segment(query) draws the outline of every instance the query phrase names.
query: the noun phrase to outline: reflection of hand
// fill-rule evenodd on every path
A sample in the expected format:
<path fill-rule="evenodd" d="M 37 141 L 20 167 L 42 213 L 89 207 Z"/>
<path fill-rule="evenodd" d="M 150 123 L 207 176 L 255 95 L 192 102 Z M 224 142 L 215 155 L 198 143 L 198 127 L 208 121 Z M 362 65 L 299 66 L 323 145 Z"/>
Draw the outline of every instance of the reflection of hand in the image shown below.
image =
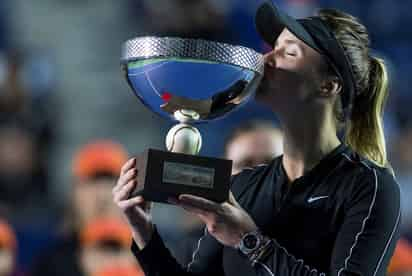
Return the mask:
<path fill-rule="evenodd" d="M 198 216 L 206 225 L 209 233 L 217 239 L 218 241 L 227 246 L 236 247 L 239 243 L 244 234 L 257 230 L 257 227 L 253 220 L 241 206 L 237 202 L 231 192 L 228 201 L 221 204 L 211 201 L 207 199 L 191 195 L 182 195 L 177 199 L 170 199 L 169 202 L 177 205 Z"/>
<path fill-rule="evenodd" d="M 216 94 L 212 99 L 212 104 L 210 114 L 211 112 L 211 118 L 215 118 L 222 115 L 236 107 L 238 104 L 242 103 L 243 98 L 247 95 L 245 88 L 247 86 L 248 82 L 244 80 L 238 80 L 231 86 L 227 89 Z"/>
<path fill-rule="evenodd" d="M 212 109 L 215 109 L 220 106 L 221 107 L 229 103 L 238 104 L 240 103 L 240 97 L 244 91 L 244 89 L 248 83 L 247 81 L 243 80 L 238 80 L 231 86 L 227 89 L 216 94 L 212 99 L 213 100 Z"/>
<path fill-rule="evenodd" d="M 176 111 L 184 109 L 196 111 L 200 116 L 202 118 L 208 115 L 210 112 L 212 101 L 209 99 L 198 100 L 192 99 L 186 97 L 169 94 L 167 99 L 164 104 L 161 105 L 162 110 L 168 113 L 172 114 Z"/>
<path fill-rule="evenodd" d="M 113 189 L 113 200 L 122 211 L 126 217 L 128 222 L 131 226 L 134 239 L 139 248 L 143 248 L 150 239 L 153 233 L 153 227 L 150 210 L 151 206 L 151 202 L 146 202 L 142 196 L 138 196 L 129 198 L 131 192 L 137 185 L 136 177 L 138 172 L 136 168 L 136 158 L 133 158 L 123 165 L 117 184 Z"/>

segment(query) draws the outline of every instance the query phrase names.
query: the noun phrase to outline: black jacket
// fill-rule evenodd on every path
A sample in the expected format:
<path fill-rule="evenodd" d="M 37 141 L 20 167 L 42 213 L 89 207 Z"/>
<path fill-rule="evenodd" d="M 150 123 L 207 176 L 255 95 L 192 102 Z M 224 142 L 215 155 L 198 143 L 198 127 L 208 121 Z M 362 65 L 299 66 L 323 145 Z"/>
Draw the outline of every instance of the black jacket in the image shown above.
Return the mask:
<path fill-rule="evenodd" d="M 387 169 L 379 167 L 355 153 L 342 144 L 326 157 L 307 173 L 289 185 L 281 161 L 281 157 L 274 160 L 269 165 L 245 170 L 233 178 L 232 191 L 240 204 L 252 217 L 262 232 L 273 240 L 270 254 L 254 263 L 252 263 L 236 249 L 223 246 L 205 231 L 205 235 L 199 240 L 197 249 L 194 253 L 192 261 L 184 267 L 177 263 L 166 248 L 157 232 L 145 248 L 140 252 L 133 243 L 132 250 L 148 276 L 207 275 L 219 276 L 258 275 L 276 276 L 293 275 L 368 275 L 372 276 L 384 275 L 399 235 L 398 231 L 400 222 L 400 199 L 399 188 L 393 176 Z"/>

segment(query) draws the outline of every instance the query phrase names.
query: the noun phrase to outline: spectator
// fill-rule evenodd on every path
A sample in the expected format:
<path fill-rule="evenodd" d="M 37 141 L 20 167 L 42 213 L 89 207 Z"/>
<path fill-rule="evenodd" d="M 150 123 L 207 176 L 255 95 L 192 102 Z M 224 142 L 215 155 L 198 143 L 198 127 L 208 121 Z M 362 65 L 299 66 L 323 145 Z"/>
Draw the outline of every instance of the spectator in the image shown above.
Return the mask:
<path fill-rule="evenodd" d="M 91 220 L 104 214 L 115 216 L 119 214 L 117 209 L 111 201 L 112 189 L 115 182 L 115 177 L 119 174 L 122 162 L 127 159 L 127 153 L 120 145 L 110 141 L 106 141 L 102 140 L 93 142 L 81 148 L 77 153 L 73 162 L 73 172 L 75 179 L 73 189 L 73 204 L 75 215 L 75 224 L 78 224 L 80 227 Z"/>
<path fill-rule="evenodd" d="M 122 164 L 127 158 L 127 154 L 121 145 L 110 141 L 95 141 L 80 148 L 73 160 L 73 189 L 71 205 L 67 211 L 63 225 L 60 240 L 54 247 L 38 259 L 32 269 L 32 275 L 47 276 L 62 275 L 60 276 L 82 275 L 81 267 L 78 261 L 78 256 L 80 248 L 78 237 L 80 230 L 90 221 L 101 216 L 109 216 L 118 217 L 119 213 L 110 201 L 112 188 L 115 180 L 119 173 Z"/>
<path fill-rule="evenodd" d="M 137 265 L 132 265 L 134 266 L 118 266 L 110 267 L 97 271 L 94 276 L 142 276 L 144 275 L 142 271 L 135 266 Z"/>
<path fill-rule="evenodd" d="M 16 260 L 15 261 L 16 255 L 16 238 L 14 233 L 10 226 L 4 220 L 0 220 L 0 276 L 11 276 L 15 272 Z"/>
<path fill-rule="evenodd" d="M 8 219 L 16 222 L 20 221 L 24 221 L 28 222 L 35 214 L 40 215 L 36 211 L 47 206 L 47 189 L 46 185 L 47 179 L 41 167 L 39 161 L 40 157 L 39 148 L 31 130 L 27 126 L 16 123 L 0 124 L 0 205 L 4 216 Z"/>
<path fill-rule="evenodd" d="M 225 145 L 225 158 L 233 160 L 232 174 L 236 174 L 246 167 L 253 167 L 262 164 L 268 163 L 273 159 L 283 153 L 282 136 L 281 131 L 272 124 L 268 122 L 258 121 L 252 121 L 241 125 L 232 132 L 227 139 Z"/>
<path fill-rule="evenodd" d="M 234 32 L 225 28 L 226 24 L 226 13 L 229 6 L 227 1 L 221 1 L 199 0 L 195 1 L 187 0 L 177 0 L 169 1 L 151 0 L 149 1 L 145 0 L 142 5 L 147 19 L 143 23 L 151 22 L 145 26 L 147 32 L 153 32 L 157 35 L 178 36 L 183 37 L 200 38 L 225 42 L 230 42 L 235 40 Z M 151 20 L 154 18 L 161 18 L 161 20 Z"/>
<path fill-rule="evenodd" d="M 0 188 L 0 205 L 6 216 L 17 224 L 30 224 L 33 220 L 38 224 L 45 217 L 51 217 L 52 212 L 49 185 L 48 169 L 49 155 L 54 136 L 53 125 L 56 116 L 51 116 L 48 97 L 44 96 L 40 102 L 33 103 L 33 85 L 25 85 L 25 78 L 22 73 L 26 61 L 26 57 L 16 51 L 11 53 L 0 56 Z M 32 78 L 38 78 L 39 70 L 30 74 Z"/>
<path fill-rule="evenodd" d="M 134 268 L 135 272 L 139 272 L 139 268 L 130 251 L 131 241 L 131 233 L 126 223 L 118 218 L 98 218 L 88 223 L 82 230 L 80 234 L 81 246 L 80 260 L 79 260 L 82 270 L 86 276 L 91 276 L 96 275 L 99 271 L 113 267 L 125 267 L 129 269 Z M 136 275 L 144 275 L 141 271 Z"/>

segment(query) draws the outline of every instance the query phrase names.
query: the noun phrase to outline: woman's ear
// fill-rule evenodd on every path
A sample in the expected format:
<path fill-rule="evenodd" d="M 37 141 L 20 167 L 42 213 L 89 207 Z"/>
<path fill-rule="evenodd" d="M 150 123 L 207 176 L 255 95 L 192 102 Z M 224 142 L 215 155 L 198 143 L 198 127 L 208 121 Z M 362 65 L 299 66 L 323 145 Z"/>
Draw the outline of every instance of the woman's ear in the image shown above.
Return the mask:
<path fill-rule="evenodd" d="M 337 76 L 332 76 L 327 78 L 322 81 L 320 89 L 321 95 L 323 97 L 328 97 L 335 96 L 341 92 L 342 88 L 342 86 L 340 81 Z"/>

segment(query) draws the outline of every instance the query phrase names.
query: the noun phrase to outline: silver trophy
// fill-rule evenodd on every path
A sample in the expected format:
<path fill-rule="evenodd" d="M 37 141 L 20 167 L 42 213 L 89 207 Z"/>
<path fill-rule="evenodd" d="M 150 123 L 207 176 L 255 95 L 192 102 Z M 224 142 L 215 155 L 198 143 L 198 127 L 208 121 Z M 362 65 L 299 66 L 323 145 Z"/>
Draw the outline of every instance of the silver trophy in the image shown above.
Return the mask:
<path fill-rule="evenodd" d="M 227 201 L 232 161 L 215 158 L 197 156 L 202 144 L 201 134 L 193 124 L 206 122 L 224 116 L 235 108 L 244 104 L 252 98 L 263 74 L 264 66 L 263 56 L 249 48 L 198 39 L 188 39 L 169 37 L 139 37 L 125 42 L 122 51 L 121 63 L 126 79 L 137 97 L 152 111 L 177 123 L 169 131 L 166 137 L 166 151 L 150 149 L 138 157 L 138 186 L 133 195 L 142 194 L 147 200 L 166 202 L 168 198 L 187 193 L 205 197 L 218 202 Z"/>

